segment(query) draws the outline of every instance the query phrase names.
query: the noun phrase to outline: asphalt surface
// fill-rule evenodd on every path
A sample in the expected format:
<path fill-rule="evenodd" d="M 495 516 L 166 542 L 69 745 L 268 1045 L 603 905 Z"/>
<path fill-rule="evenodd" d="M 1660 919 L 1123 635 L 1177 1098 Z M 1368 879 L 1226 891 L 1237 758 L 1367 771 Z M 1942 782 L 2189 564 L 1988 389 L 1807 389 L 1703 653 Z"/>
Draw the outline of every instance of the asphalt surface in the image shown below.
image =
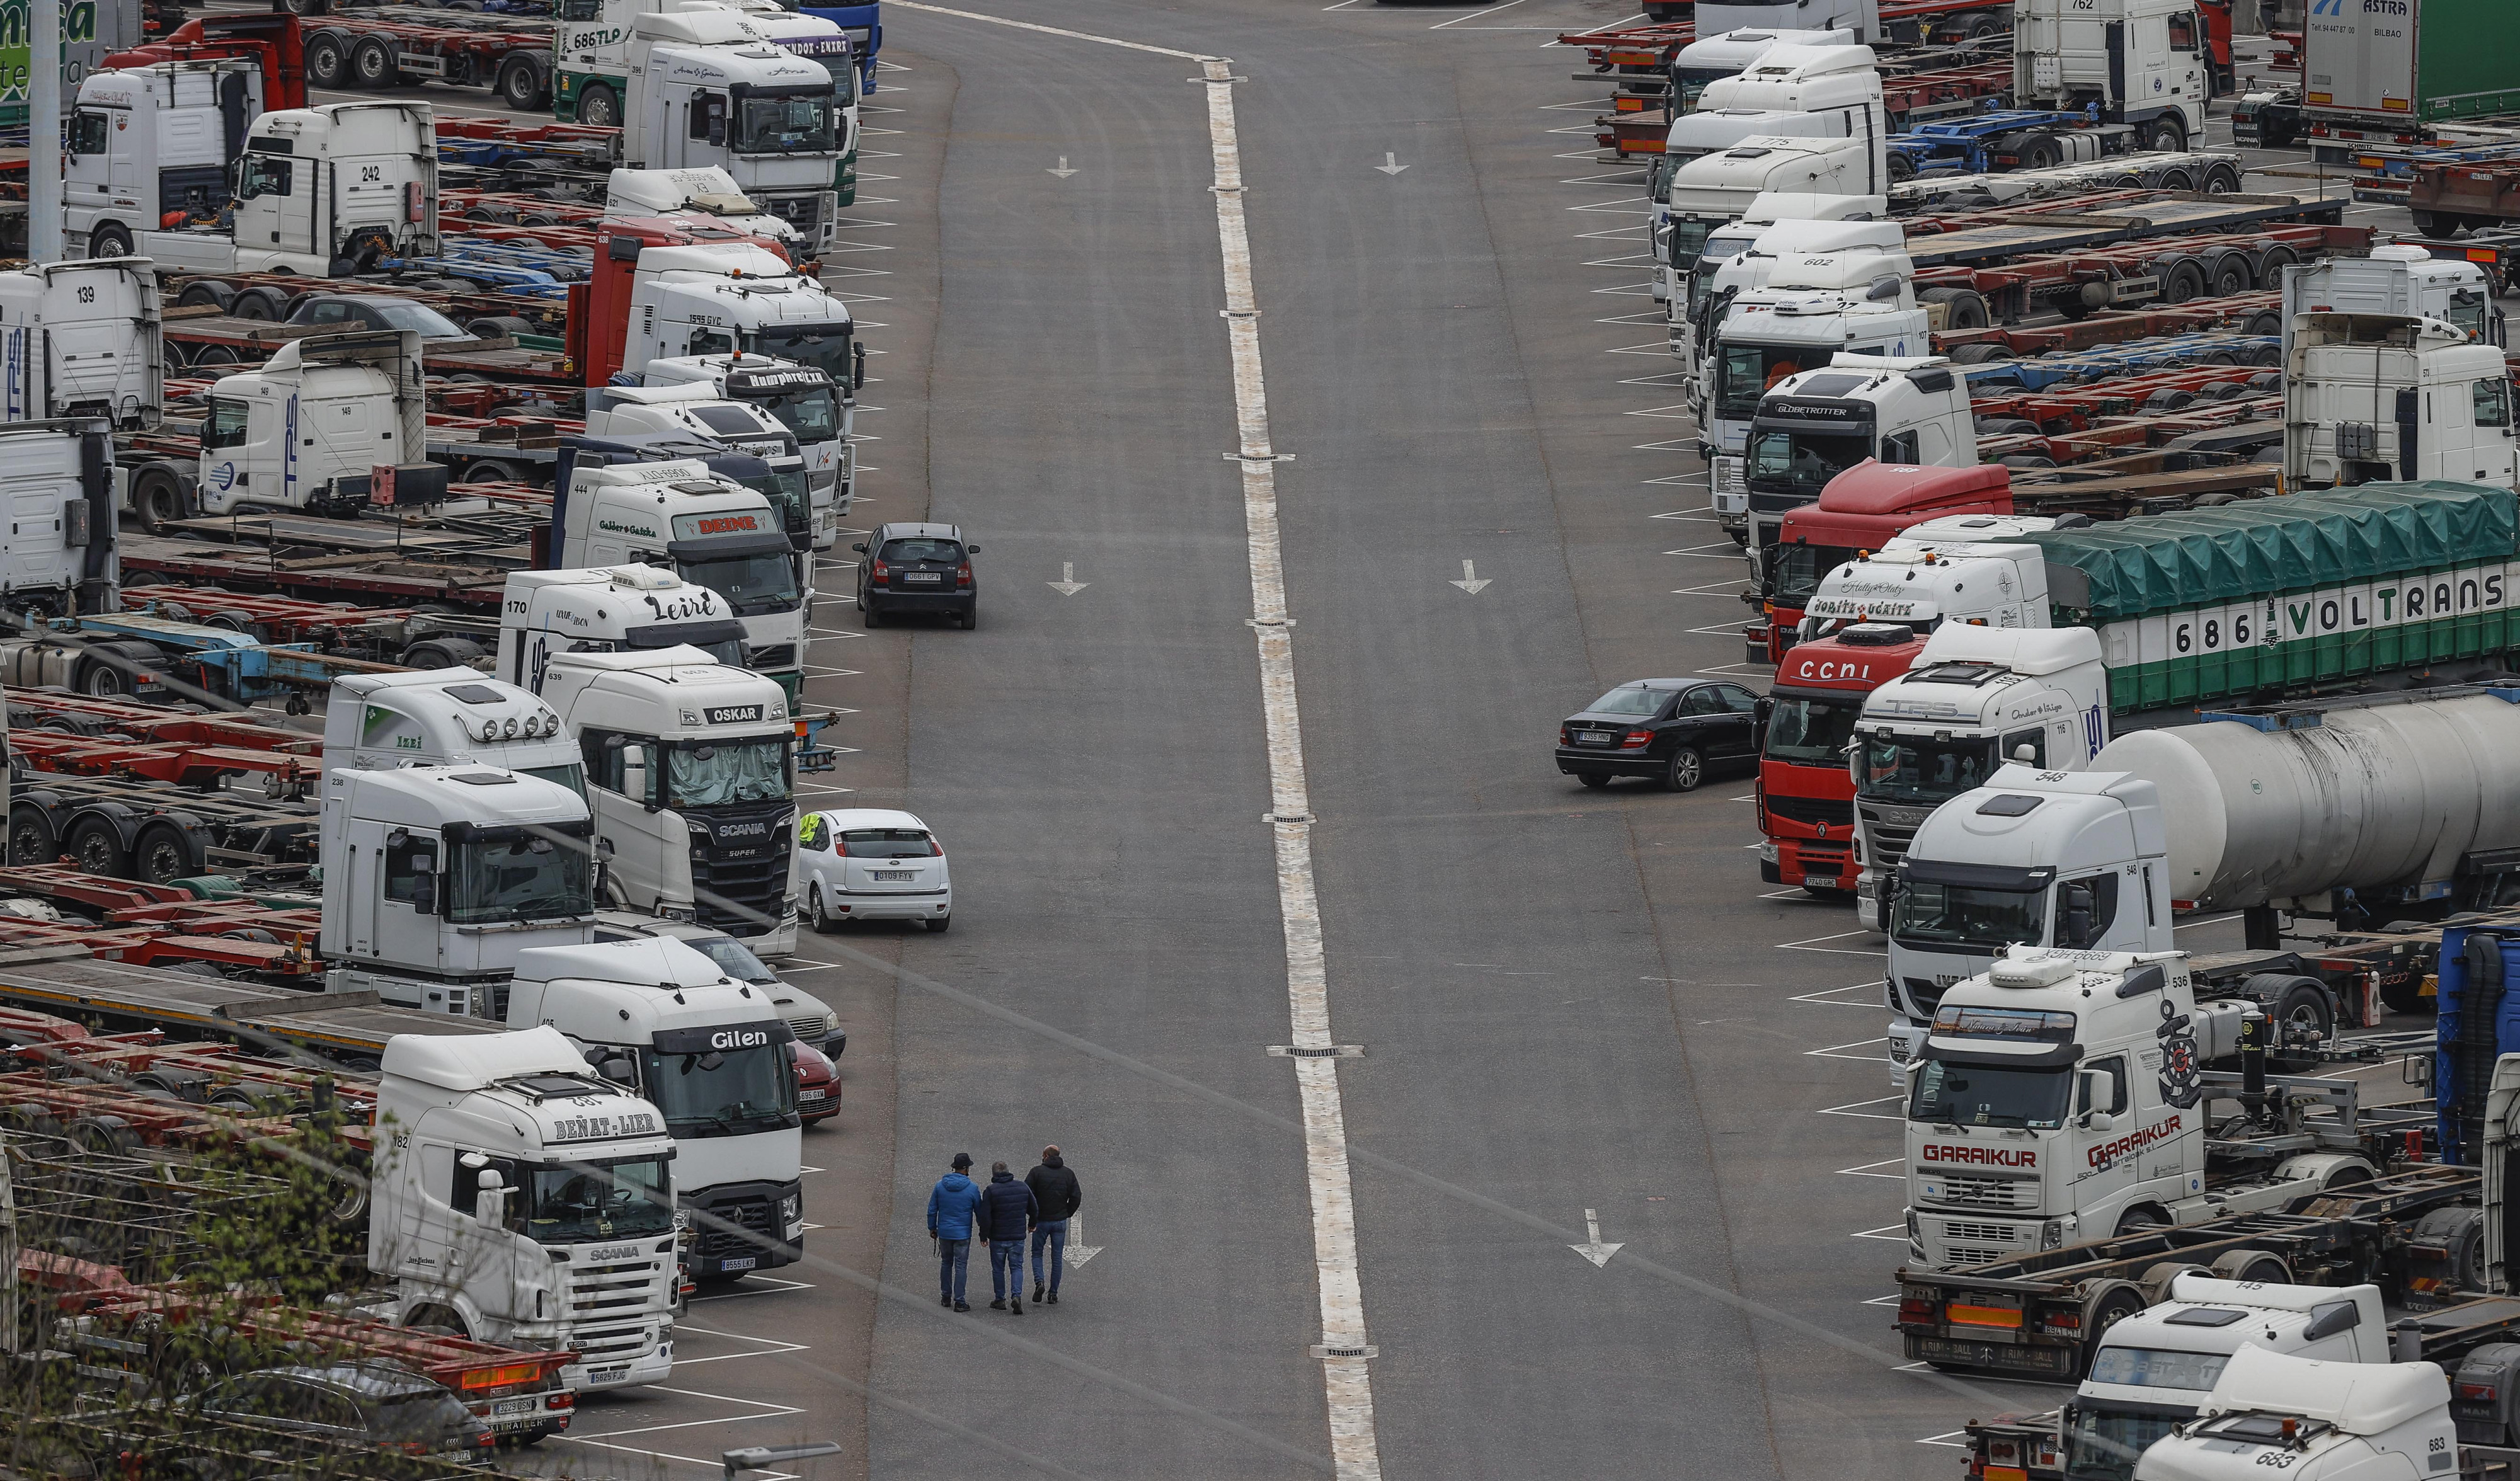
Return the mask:
<path fill-rule="evenodd" d="M 1962 1420 L 2054 1402 L 2054 1388 L 1940 1378 L 1903 1366 L 1890 1325 L 1902 1198 L 1874 949 L 1846 907 L 1760 885 L 1746 774 L 1679 796 L 1631 783 L 1584 793 L 1550 763 L 1554 722 L 1622 679 L 1705 672 L 1767 681 L 1739 662 L 1741 561 L 1715 524 L 1646 280 L 1641 173 L 1597 157 L 1579 58 L 1548 38 L 1624 18 L 1606 2 L 1517 0 L 1489 8 L 998 1 L 989 17 L 1231 59 L 1277 475 L 1330 1017 L 1352 1171 L 1355 1261 L 1372 1356 L 1370 1453 L 1389 1477 L 1950 1477 Z M 1313 1197 L 1289 1038 L 1287 961 L 1261 691 L 1207 117 L 1195 61 L 894 3 L 849 242 L 826 279 L 853 297 L 875 354 L 858 518 L 956 520 L 980 547 L 980 627 L 859 627 L 843 549 L 824 574 L 811 697 L 845 708 L 842 763 L 808 802 L 909 807 L 937 828 L 955 863 L 955 930 L 808 937 L 796 980 L 833 1003 L 850 1034 L 843 1114 L 807 1136 L 809 1261 L 696 1302 L 665 1389 L 591 1402 L 548 1467 L 686 1478 L 731 1446 L 835 1441 L 842 1452 L 774 1475 L 1281 1477 L 1331 1469 Z M 1060 1143 L 1085 1184 L 1084 1245 L 1059 1307 L 989 1312 L 981 1256 L 970 1316 L 939 1310 L 922 1208 L 954 1151 L 1026 1170 L 1045 1142 Z M 2190 945 L 2228 945 L 2228 925 L 2199 921 Z"/>

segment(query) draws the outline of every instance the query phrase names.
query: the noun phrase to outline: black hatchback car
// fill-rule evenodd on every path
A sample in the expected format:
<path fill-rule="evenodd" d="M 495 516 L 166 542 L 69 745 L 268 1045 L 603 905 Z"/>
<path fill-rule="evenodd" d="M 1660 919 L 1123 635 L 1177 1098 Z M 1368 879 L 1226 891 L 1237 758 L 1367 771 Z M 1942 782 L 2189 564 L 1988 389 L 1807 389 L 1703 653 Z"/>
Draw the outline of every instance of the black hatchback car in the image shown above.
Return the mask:
<path fill-rule="evenodd" d="M 1620 685 L 1561 724 L 1555 755 L 1559 771 L 1592 787 L 1605 786 L 1616 776 L 1654 778 L 1673 790 L 1693 790 L 1715 767 L 1757 763 L 1761 718 L 1768 702 L 1738 684 L 1703 679 L 1647 679 Z"/>
<path fill-rule="evenodd" d="M 243 1373 L 219 1380 L 181 1405 L 206 1416 L 247 1421 L 299 1434 L 312 1440 L 394 1453 L 486 1459 L 496 1444 L 489 1425 L 470 1413 L 447 1389 L 409 1369 L 379 1360 L 352 1360 L 319 1366 L 285 1367 Z"/>
<path fill-rule="evenodd" d="M 887 523 L 876 529 L 869 540 L 852 548 L 868 558 L 860 563 L 857 594 L 866 626 L 873 629 L 895 613 L 932 612 L 956 616 L 965 630 L 976 627 L 977 583 L 969 558 L 979 553 L 977 546 L 966 542 L 958 525 L 936 523 Z"/>

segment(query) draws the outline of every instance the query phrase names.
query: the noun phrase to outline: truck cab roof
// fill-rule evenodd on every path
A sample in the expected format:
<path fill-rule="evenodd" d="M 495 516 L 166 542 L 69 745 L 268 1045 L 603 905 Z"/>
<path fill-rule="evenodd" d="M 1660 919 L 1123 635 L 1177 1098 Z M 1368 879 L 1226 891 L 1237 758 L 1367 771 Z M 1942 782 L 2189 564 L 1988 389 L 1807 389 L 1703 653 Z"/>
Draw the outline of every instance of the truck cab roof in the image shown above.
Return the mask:
<path fill-rule="evenodd" d="M 511 999 L 512 1010 L 558 1018 L 589 1016 L 609 1021 L 605 1032 L 624 1034 L 624 1042 L 650 1042 L 661 1033 L 741 1024 L 769 1036 L 760 1042 L 784 1042 L 792 1036 L 766 991 L 729 977 L 709 958 L 679 939 L 638 938 L 590 945 L 526 948 L 518 953 Z M 576 1015 L 563 1011 L 570 999 L 600 999 L 592 1014 Z"/>
<path fill-rule="evenodd" d="M 698 648 L 682 646 L 643 651 L 571 651 L 551 655 L 544 680 L 545 694 L 568 693 L 565 708 L 575 731 L 629 729 L 665 740 L 733 740 L 790 734 L 785 695 L 773 678 L 718 663 Z M 658 702 L 654 686 L 668 686 L 669 702 Z"/>
<path fill-rule="evenodd" d="M 2160 990 L 2183 997 L 2190 981 L 2184 954 L 2071 950 L 2017 944 L 2005 946 L 1990 970 L 1956 983 L 1942 995 L 1925 1046 L 1929 1051 L 2025 1060 L 2079 1055 L 2080 1047 L 2149 1034 L 2160 1018 Z M 2159 981 L 2123 998 L 2116 989 L 2151 976 L 2157 966 Z M 2045 867 L 2025 873 L 2021 883 L 2035 886 L 2058 871 Z"/>
<path fill-rule="evenodd" d="M 498 747 L 542 740 L 572 752 L 576 746 L 562 736 L 560 716 L 529 692 L 464 667 L 415 672 L 347 675 L 334 681 L 334 702 L 327 707 L 324 737 L 327 768 L 349 764 L 354 753 L 365 766 L 390 765 L 383 759 L 399 750 L 459 763 L 473 760 L 475 747 Z M 498 765 L 494 756 L 479 758 Z"/>
<path fill-rule="evenodd" d="M 2324 1423 L 2349 1436 L 2375 1436 L 2439 1410 L 2446 1421 L 2451 1390 L 2441 1367 L 2428 1363 L 2347 1364 L 2296 1358 L 2253 1347 L 2240 1350 L 2228 1365 L 2201 1412 L 2207 1416 L 2252 1414 L 2292 1416 Z"/>
<path fill-rule="evenodd" d="M 357 817 L 396 825 L 440 829 L 459 822 L 478 828 L 585 824 L 591 816 L 584 799 L 564 785 L 530 776 L 476 764 L 327 772 L 326 789 L 355 787 Z"/>
<path fill-rule="evenodd" d="M 1992 888 L 2031 888 L 2042 880 L 2122 864 L 2145 856 L 2144 841 L 2160 837 L 2158 793 L 2152 783 L 2122 773 L 2042 772 L 2023 764 L 2005 763 L 1985 784 L 1937 807 L 1917 829 L 1903 867 L 1912 877 Z M 1931 666 L 1921 666 L 1901 681 L 1912 685 L 1931 674 Z"/>
<path fill-rule="evenodd" d="M 2130 1402 L 2193 1406 L 2202 1403 L 2230 1357 L 2245 1344 L 2291 1353 L 2327 1338 L 2308 1335 L 2315 1324 L 2333 1332 L 2356 1330 L 2371 1352 L 2386 1351 L 2388 1328 L 2379 1287 L 2367 1284 L 2344 1288 L 2224 1280 L 2194 1274 L 2174 1277 L 2166 1301 L 2120 1320 L 2102 1334 L 2082 1396 Z"/>

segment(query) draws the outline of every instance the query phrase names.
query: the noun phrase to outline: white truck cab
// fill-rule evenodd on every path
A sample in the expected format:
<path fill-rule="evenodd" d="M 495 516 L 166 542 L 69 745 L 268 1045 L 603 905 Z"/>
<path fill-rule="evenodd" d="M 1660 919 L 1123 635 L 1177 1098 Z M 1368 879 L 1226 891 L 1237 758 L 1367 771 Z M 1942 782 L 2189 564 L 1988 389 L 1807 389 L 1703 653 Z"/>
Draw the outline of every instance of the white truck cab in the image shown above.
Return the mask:
<path fill-rule="evenodd" d="M 1876 196 L 1889 184 L 1883 94 L 1872 49 L 1860 46 L 1774 46 L 1737 77 L 1719 85 L 1741 105 L 1801 113 L 1825 113 L 1846 119 L 1846 132 L 1822 138 L 1797 138 L 1782 134 L 1746 136 L 1731 147 L 1689 160 L 1671 174 L 1668 196 L 1669 242 L 1666 260 L 1676 269 L 1692 264 L 1712 231 L 1744 215 L 1758 196 L 1769 192 Z"/>
<path fill-rule="evenodd" d="M 2283 270 L 2282 302 L 2285 351 L 2291 349 L 2293 328 L 2300 316 L 2311 314 L 2379 315 L 2442 320 L 2476 341 L 2503 344 L 2506 337 L 2503 312 L 2494 306 L 2495 285 L 2478 264 L 2435 257 L 2421 247 L 2398 243 L 2374 246 L 2366 256 L 2332 256 L 2287 265 Z"/>
<path fill-rule="evenodd" d="M 2227 1364 L 2201 1408 L 2200 1418 L 2158 1440 L 2133 1464 L 2134 1481 L 2250 1481 L 2272 1474 L 2294 1481 L 2369 1481 L 2459 1475 L 2459 1455 L 2450 1382 L 2439 1365 L 2426 1362 L 2368 1365 L 2296 1357 L 2245 1346 Z"/>
<path fill-rule="evenodd" d="M 797 230 L 748 198 L 731 174 L 721 166 L 705 165 L 675 169 L 614 168 L 608 178 L 604 208 L 605 219 L 672 219 L 679 216 L 701 217 L 776 244 L 799 257 L 810 256 Z"/>
<path fill-rule="evenodd" d="M 664 439 L 710 444 L 763 460 L 770 466 L 770 484 L 760 490 L 772 499 L 782 516 L 782 524 L 801 553 L 810 549 L 818 514 L 812 492 L 812 474 L 797 438 L 763 406 L 719 395 L 710 384 L 697 382 L 590 387 L 586 392 L 586 436 L 602 439 Z M 799 562 L 799 583 L 810 587 L 810 562 Z"/>
<path fill-rule="evenodd" d="M 414 468 L 444 493 L 445 470 L 427 464 L 426 381 L 418 333 L 369 331 L 288 340 L 260 367 L 220 378 L 210 388 L 200 434 L 199 492 L 203 512 L 221 516 L 246 508 L 355 510 L 369 501 L 376 467 Z"/>
<path fill-rule="evenodd" d="M 417 764 L 438 766 L 476 765 L 511 771 L 585 794 L 579 747 L 564 732 L 558 714 L 526 689 L 463 668 L 410 672 L 344 675 L 334 682 L 325 716 L 323 762 L 327 771 L 395 769 Z"/>
<path fill-rule="evenodd" d="M 598 852 L 606 855 L 609 888 L 633 909 L 715 926 L 768 958 L 794 954 L 797 903 L 791 888 L 791 846 L 797 816 L 793 787 L 796 740 L 788 698 L 772 679 L 716 663 L 698 650 L 686 647 L 647 651 L 555 651 L 546 662 L 540 692 L 578 740 L 586 765 Z"/>
<path fill-rule="evenodd" d="M 1749 511 L 1749 551 L 1755 564 L 1778 537 L 1784 514 L 1814 503 L 1831 478 L 1868 459 L 1908 467 L 1970 467 L 1978 464 L 1971 395 L 1966 381 L 1945 357 L 1833 353 L 1823 367 L 1787 372 L 1800 362 L 1776 358 L 1764 349 L 1723 369 L 1706 398 L 1715 415 L 1728 421 L 1748 418 L 1740 454 L 1719 453 L 1711 464 L 1712 486 L 1720 492 L 1736 478 Z M 1761 377 L 1752 377 L 1753 363 L 1767 367 Z"/>
<path fill-rule="evenodd" d="M 402 1325 L 450 1327 L 480 1340 L 517 1348 L 574 1351 L 562 1378 L 573 1392 L 656 1383 L 670 1376 L 677 1288 L 676 1146 L 658 1107 L 598 1074 L 557 1029 L 533 1028 L 506 1034 L 396 1035 L 385 1043 L 376 1103 L 378 1145 L 372 1177 L 367 1258 L 370 1271 L 396 1282 L 383 1315 Z"/>
<path fill-rule="evenodd" d="M 2443 320 L 2413 316 L 2307 312 L 2291 321 L 2285 372 L 2284 486 L 2291 491 L 2351 486 L 2372 481 L 2441 479 L 2520 486 L 2520 449 L 2504 349 Z"/>
<path fill-rule="evenodd" d="M 801 694 L 809 592 L 798 577 L 799 557 L 781 517 L 762 494 L 714 475 L 698 461 L 572 467 L 561 499 L 555 562 L 563 569 L 586 569 L 647 564 L 673 571 L 682 581 L 715 592 L 744 630 L 746 666 L 776 680 L 792 704 Z"/>
<path fill-rule="evenodd" d="M 848 383 L 821 367 L 737 353 L 660 357 L 647 362 L 640 382 L 649 386 L 704 385 L 719 397 L 755 406 L 770 414 L 796 439 L 807 468 L 813 502 L 813 548 L 819 552 L 835 547 L 838 523 L 853 509 L 855 463 L 852 439 L 855 400 Z"/>
<path fill-rule="evenodd" d="M 0 527 L 0 611 L 45 617 L 116 611 L 120 606 L 113 438 L 106 422 L 85 419 L 30 421 L 0 425 L 0 493 L 12 515 Z"/>
<path fill-rule="evenodd" d="M 282 271 L 319 278 L 340 276 L 388 258 L 435 255 L 437 236 L 436 141 L 430 107 L 421 102 L 354 102 L 264 112 L 258 62 L 231 59 L 164 63 L 90 75 L 81 82 L 68 133 L 69 151 L 64 196 L 68 247 L 91 257 L 147 256 L 159 271 Z"/>
<path fill-rule="evenodd" d="M 2010 542 L 2021 534 L 2052 528 L 2053 516 L 1977 515 L 1949 516 L 1912 527 L 1884 542 L 1882 547 L 1826 570 L 1805 606 L 1805 619 L 1797 641 L 1813 641 L 1856 620 L 1903 623 L 1929 637 L 1947 623 L 1997 629 L 2040 626 L 2048 599 L 2046 561 L 2038 547 Z"/>
<path fill-rule="evenodd" d="M 2152 151 L 2180 151 L 2204 137 L 2206 112 L 2216 91 L 2209 40 L 2197 0 L 2016 0 L 2013 17 L 2015 107 L 2065 112 L 2093 111 L 2102 123 L 2134 126 L 2136 147 Z"/>
<path fill-rule="evenodd" d="M 1775 29 L 1754 22 L 1742 27 L 1718 31 L 1709 29 L 1704 17 L 1697 18 L 1698 37 L 1680 50 L 1670 66 L 1674 116 L 1715 104 L 1701 102 L 1707 89 L 1738 76 L 1767 53 L 1779 45 L 1829 46 L 1862 44 L 1868 37 L 1853 29 Z M 1774 9 L 1785 12 L 1780 18 L 1799 23 L 1807 7 L 1790 5 Z"/>
<path fill-rule="evenodd" d="M 109 420 L 117 431 L 155 428 L 162 416 L 164 365 L 158 290 L 153 265 L 142 259 L 106 259 L 34 264 L 0 273 L 0 423 L 93 417 Z"/>
<path fill-rule="evenodd" d="M 738 669 L 747 666 L 744 634 L 730 606 L 716 592 L 687 582 L 668 569 L 634 563 L 606 568 L 518 571 L 510 575 L 504 597 L 501 631 L 494 670 L 500 681 L 539 694 L 552 655 L 561 652 L 641 652 L 683 647 L 698 649 L 713 661 Z M 576 741 L 565 740 L 572 763 L 578 758 Z"/>
<path fill-rule="evenodd" d="M 1718 229 L 1691 269 L 1679 275 L 1676 299 L 1668 318 L 1672 348 L 1692 387 L 1700 382 L 1700 346 L 1710 341 L 1734 298 L 1766 286 L 1778 263 L 1788 254 L 1897 252 L 1904 247 L 1904 229 L 1887 217 L 1884 198 L 1839 197 L 1762 197 L 1760 204 L 1741 220 Z M 1832 214 L 1822 202 L 1836 202 L 1852 209 L 1850 215 Z M 1782 214 L 1805 209 L 1817 211 L 1812 215 Z"/>
<path fill-rule="evenodd" d="M 1810 366 L 1834 365 L 1840 355 L 1904 360 L 1931 355 L 1932 343 L 1928 313 L 1917 304 L 1912 286 L 1913 266 L 1900 245 L 1885 249 L 1869 246 L 1800 251 L 1781 248 L 1764 261 L 1766 282 L 1718 304 L 1708 317 L 1717 321 L 1698 380 L 1710 387 L 1701 418 L 1700 442 L 1729 455 L 1741 455 L 1767 388 Z"/>
<path fill-rule="evenodd" d="M 636 254 L 623 365 L 636 366 L 670 357 L 728 355 L 734 352 L 821 369 L 840 387 L 854 387 L 860 381 L 851 312 L 843 301 L 768 250 L 741 242 L 647 247 Z"/>
<path fill-rule="evenodd" d="M 793 1263 L 801 1248 L 801 1129 L 787 1044 L 794 1037 L 765 989 L 732 979 L 706 956 L 680 941 L 658 937 L 521 952 L 504 1005 L 506 1022 L 557 1028 L 609 1078 L 638 1089 L 656 1106 L 680 1150 L 676 1195 L 681 1206 L 708 1215 L 693 1232 L 686 1259 L 693 1275 L 705 1280 Z"/>
<path fill-rule="evenodd" d="M 830 69 L 776 43 L 745 17 L 725 9 L 697 9 L 631 16 L 623 145 L 634 165 L 645 168 L 726 167 L 746 195 L 794 227 L 808 255 L 818 256 L 835 244 L 838 227 L 837 177 L 849 145 L 848 124 Z"/>

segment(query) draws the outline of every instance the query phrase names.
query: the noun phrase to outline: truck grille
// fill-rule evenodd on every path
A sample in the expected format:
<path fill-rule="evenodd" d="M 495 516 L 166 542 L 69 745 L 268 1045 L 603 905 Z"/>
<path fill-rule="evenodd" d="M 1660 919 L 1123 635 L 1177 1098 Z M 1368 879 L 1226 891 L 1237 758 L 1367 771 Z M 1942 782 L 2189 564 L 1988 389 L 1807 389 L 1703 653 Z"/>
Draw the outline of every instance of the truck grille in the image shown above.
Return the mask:
<path fill-rule="evenodd" d="M 1862 808 L 1866 833 L 1868 863 L 1872 870 L 1885 872 L 1896 867 L 1904 860 L 1914 834 L 1929 809 L 1883 808 L 1867 805 Z"/>
<path fill-rule="evenodd" d="M 1993 1209 L 2036 1210 L 2039 1200 L 2039 1185 L 2036 1181 L 1947 1176 L 1940 1177 L 1941 1190 L 1937 1202 Z"/>
<path fill-rule="evenodd" d="M 1939 999 L 1944 989 L 1936 985 L 1929 979 L 1911 976 L 1902 980 L 1912 1010 L 1911 1015 L 1920 1022 L 1930 1021 L 1939 1006 Z"/>
<path fill-rule="evenodd" d="M 2028 1247 L 2027 1227 L 2008 1223 L 1975 1222 L 1946 1219 L 1932 1220 L 1939 1231 L 1947 1264 L 1955 1266 L 1985 1264 L 2004 1259 L 2017 1250 Z"/>
<path fill-rule="evenodd" d="M 765 196 L 758 198 L 760 204 L 771 213 L 812 239 L 819 222 L 822 196 L 819 192 L 788 196 Z"/>
<path fill-rule="evenodd" d="M 570 1338 L 570 1345 L 590 1367 L 599 1366 L 607 1359 L 628 1359 L 642 1355 L 652 1346 L 651 1327 L 635 1325 L 578 1329 Z"/>
<path fill-rule="evenodd" d="M 1825 826 L 1851 829 L 1854 821 L 1854 804 L 1850 801 L 1769 793 L 1766 797 L 1767 809 L 1773 817 L 1808 826 Z"/>
<path fill-rule="evenodd" d="M 749 647 L 748 655 L 750 667 L 757 672 L 772 671 L 795 666 L 797 661 L 795 644 L 782 644 Z"/>
<path fill-rule="evenodd" d="M 697 1253 L 705 1260 L 765 1254 L 777 1240 L 779 1232 L 774 1226 L 774 1210 L 768 1198 L 749 1198 L 710 1206 L 708 1212 L 716 1217 L 698 1230 Z M 741 1231 L 724 1228 L 717 1221 L 739 1226 Z"/>
<path fill-rule="evenodd" d="M 777 927 L 782 919 L 790 867 L 791 815 L 783 804 L 779 811 L 712 814 L 703 820 L 707 833 L 694 832 L 691 864 L 698 923 L 742 937 L 759 936 Z"/>

